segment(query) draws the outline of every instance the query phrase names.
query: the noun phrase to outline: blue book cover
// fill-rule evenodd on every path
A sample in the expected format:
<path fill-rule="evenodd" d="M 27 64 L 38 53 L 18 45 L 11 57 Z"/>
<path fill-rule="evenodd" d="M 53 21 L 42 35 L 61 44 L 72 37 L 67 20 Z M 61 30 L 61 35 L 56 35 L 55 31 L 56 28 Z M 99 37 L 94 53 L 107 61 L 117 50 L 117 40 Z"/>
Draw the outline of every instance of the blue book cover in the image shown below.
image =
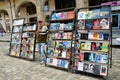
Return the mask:
<path fill-rule="evenodd" d="M 90 53 L 89 57 L 89 61 L 94 62 L 95 62 L 95 54 L 94 53 Z"/>
<path fill-rule="evenodd" d="M 92 12 L 93 17 L 92 15 L 92 17 L 93 19 L 100 18 L 100 9 L 93 9 L 95 10 L 91 10 Z"/>
<path fill-rule="evenodd" d="M 96 55 L 96 62 L 100 62 L 99 63 L 101 62 L 101 56 L 100 55 Z"/>
<path fill-rule="evenodd" d="M 51 17 L 51 20 L 56 20 L 56 13 L 53 13 Z"/>
<path fill-rule="evenodd" d="M 101 18 L 105 17 L 109 17 L 110 15 L 109 10 L 110 12 L 110 7 L 106 6 L 107 7 L 101 7 L 100 12 L 100 16 Z"/>
<path fill-rule="evenodd" d="M 108 61 L 108 55 L 107 54 L 103 54 L 102 56 L 101 54 L 101 63 L 107 63 Z"/>

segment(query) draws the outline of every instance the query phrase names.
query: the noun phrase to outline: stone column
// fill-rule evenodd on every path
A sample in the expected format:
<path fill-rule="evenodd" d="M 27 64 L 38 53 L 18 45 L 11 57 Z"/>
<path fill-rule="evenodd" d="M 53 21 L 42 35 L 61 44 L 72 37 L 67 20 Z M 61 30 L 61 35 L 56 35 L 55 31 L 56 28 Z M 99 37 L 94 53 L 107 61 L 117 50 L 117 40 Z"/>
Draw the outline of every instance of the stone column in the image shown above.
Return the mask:
<path fill-rule="evenodd" d="M 76 8 L 79 8 L 88 7 L 88 0 L 76 0 Z"/>
<path fill-rule="evenodd" d="M 38 21 L 41 20 L 45 21 L 44 20 L 44 19 L 43 6 L 44 0 L 34 0 L 36 1 L 35 4 L 36 2 L 36 7 L 37 13 Z"/>
<path fill-rule="evenodd" d="M 6 32 L 6 26 L 5 21 L 5 17 L 4 13 L 1 13 L 2 25 Z"/>

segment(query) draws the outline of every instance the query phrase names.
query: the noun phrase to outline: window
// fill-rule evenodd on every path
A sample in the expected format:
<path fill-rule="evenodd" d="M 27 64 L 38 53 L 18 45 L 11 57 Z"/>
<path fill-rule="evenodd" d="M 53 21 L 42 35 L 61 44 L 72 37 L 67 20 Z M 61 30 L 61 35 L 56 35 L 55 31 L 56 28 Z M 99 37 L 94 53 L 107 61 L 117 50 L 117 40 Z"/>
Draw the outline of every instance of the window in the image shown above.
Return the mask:
<path fill-rule="evenodd" d="M 75 0 L 55 0 L 55 6 L 56 10 L 61 9 L 73 7 L 75 7 Z"/>

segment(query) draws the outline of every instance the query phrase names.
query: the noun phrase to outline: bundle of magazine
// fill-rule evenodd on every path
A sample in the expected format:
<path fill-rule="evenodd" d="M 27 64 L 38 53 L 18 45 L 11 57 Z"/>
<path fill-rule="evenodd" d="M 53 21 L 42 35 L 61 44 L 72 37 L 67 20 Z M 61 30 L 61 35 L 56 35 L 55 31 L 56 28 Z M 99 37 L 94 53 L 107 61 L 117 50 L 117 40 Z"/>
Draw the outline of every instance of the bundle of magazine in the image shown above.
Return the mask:
<path fill-rule="evenodd" d="M 83 40 L 81 39 L 86 40 L 109 40 L 109 35 L 110 37 L 109 33 L 105 32 L 99 32 L 101 31 L 97 32 L 92 32 L 84 33 L 80 32 L 82 33 L 77 33 L 76 37 L 77 36 L 76 38 L 79 39 Z"/>
<path fill-rule="evenodd" d="M 22 35 L 22 37 L 35 37 L 35 33 L 33 32 L 24 32 Z"/>
<path fill-rule="evenodd" d="M 67 24 L 63 23 L 51 23 L 50 26 L 49 30 L 53 31 L 52 30 L 54 31 L 55 30 L 72 30 L 73 26 L 73 22 L 68 22 Z"/>
<path fill-rule="evenodd" d="M 82 71 L 94 74 L 99 75 L 106 76 L 107 74 L 107 66 L 94 64 L 81 62 L 74 62 L 74 69 L 79 70 L 77 71 Z"/>
<path fill-rule="evenodd" d="M 74 13 L 75 15 L 74 11 L 68 11 L 66 12 L 56 12 L 58 13 L 54 12 L 52 13 L 51 20 L 56 20 L 69 19 L 73 19 L 74 17 Z"/>
<path fill-rule="evenodd" d="M 66 58 L 70 58 L 71 52 L 71 50 L 69 49 L 65 50 L 67 49 L 63 49 L 53 48 L 48 48 L 47 51 L 47 55 L 51 57 Z"/>
<path fill-rule="evenodd" d="M 29 25 L 23 26 L 23 31 L 32 31 L 36 30 L 36 26 L 37 28 L 36 24 L 35 24 L 31 26 Z"/>
<path fill-rule="evenodd" d="M 56 59 L 57 58 L 50 59 L 52 58 L 47 58 L 46 63 L 46 64 L 56 66 L 64 68 L 68 68 L 69 62 L 68 60 Z"/>
<path fill-rule="evenodd" d="M 109 43 L 101 42 L 81 42 L 80 44 L 80 48 L 81 50 L 85 50 L 98 51 L 108 52 L 109 48 Z"/>
<path fill-rule="evenodd" d="M 20 44 L 12 43 L 11 46 L 11 50 L 10 55 L 19 57 L 20 55 Z"/>

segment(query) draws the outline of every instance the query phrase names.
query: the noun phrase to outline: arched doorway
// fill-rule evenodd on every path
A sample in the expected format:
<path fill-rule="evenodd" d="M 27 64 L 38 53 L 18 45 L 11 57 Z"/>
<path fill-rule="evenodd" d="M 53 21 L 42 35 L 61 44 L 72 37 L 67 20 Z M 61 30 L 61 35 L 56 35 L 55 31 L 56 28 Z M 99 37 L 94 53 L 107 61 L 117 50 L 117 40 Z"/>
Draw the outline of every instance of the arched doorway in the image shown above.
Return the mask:
<path fill-rule="evenodd" d="M 11 31 L 9 19 L 9 16 L 6 10 L 0 10 L 0 24 L 1 24 L 0 28 L 5 30 L 5 32 L 10 32 Z"/>
<path fill-rule="evenodd" d="M 17 17 L 20 18 L 25 18 L 25 22 L 29 23 L 30 22 L 36 22 L 37 20 L 36 5 L 35 7 L 34 3 L 27 1 L 23 2 L 18 8 L 17 13 Z"/>

